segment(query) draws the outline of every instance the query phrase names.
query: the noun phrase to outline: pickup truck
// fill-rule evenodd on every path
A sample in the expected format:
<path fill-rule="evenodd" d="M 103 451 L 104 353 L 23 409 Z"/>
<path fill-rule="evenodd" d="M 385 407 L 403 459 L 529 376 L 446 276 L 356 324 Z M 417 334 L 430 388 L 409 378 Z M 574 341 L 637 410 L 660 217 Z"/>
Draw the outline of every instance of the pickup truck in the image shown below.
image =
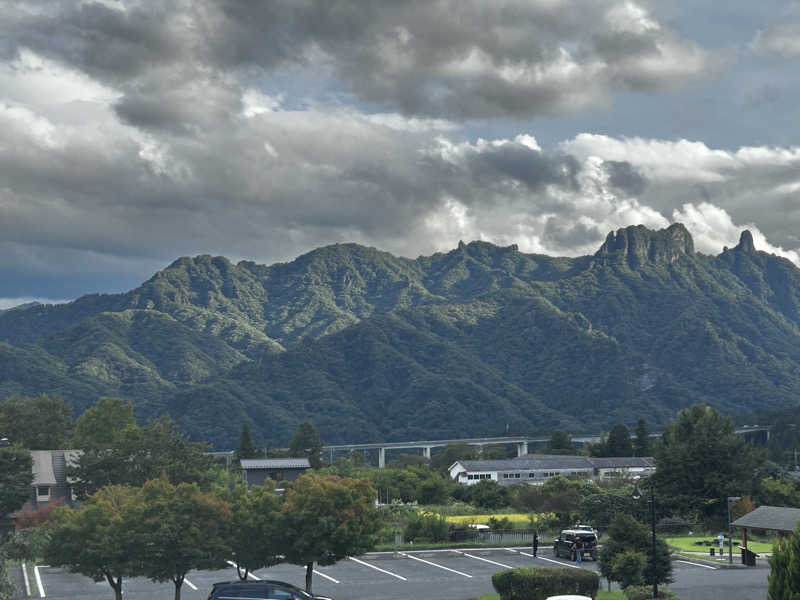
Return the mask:
<path fill-rule="evenodd" d="M 553 550 L 556 557 L 564 557 L 574 561 L 576 560 L 576 556 L 572 546 L 576 539 L 580 539 L 583 546 L 582 558 L 590 558 L 596 562 L 598 558 L 597 538 L 593 532 L 582 530 L 566 529 L 568 530 L 562 530 L 560 536 L 554 540 L 554 546 Z"/>

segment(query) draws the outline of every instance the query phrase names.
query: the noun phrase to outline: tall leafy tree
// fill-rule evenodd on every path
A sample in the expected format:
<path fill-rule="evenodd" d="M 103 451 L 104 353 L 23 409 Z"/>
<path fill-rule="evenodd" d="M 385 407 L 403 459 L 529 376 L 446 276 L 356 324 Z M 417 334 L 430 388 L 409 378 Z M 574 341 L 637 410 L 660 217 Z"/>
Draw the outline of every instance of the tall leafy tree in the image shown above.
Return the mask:
<path fill-rule="evenodd" d="M 230 529 L 232 521 L 230 506 L 215 494 L 201 491 L 197 485 L 184 483 L 175 486 L 163 477 L 146 483 L 141 490 L 141 510 L 129 534 L 137 540 L 141 549 L 138 566 L 142 575 L 159 582 L 171 581 L 174 585 L 174 599 L 180 600 L 182 585 L 189 571 L 195 569 L 213 569 L 224 568 L 231 551 L 230 544 Z"/>
<path fill-rule="evenodd" d="M 82 414 L 76 422 L 74 439 L 75 447 L 84 450 L 101 450 L 109 448 L 124 430 L 137 425 L 133 412 L 133 404 L 117 398 L 101 397 L 96 403 Z"/>
<path fill-rule="evenodd" d="M 33 479 L 32 460 L 29 452 L 20 445 L 12 445 L 8 446 L 0 446 L 0 519 L 4 519 L 5 515 L 20 508 L 31 495 L 31 484 Z"/>
<path fill-rule="evenodd" d="M 635 456 L 649 456 L 651 451 L 651 446 L 647 421 L 643 418 L 639 418 L 636 426 L 634 444 L 633 442 Z"/>
<path fill-rule="evenodd" d="M 655 452 L 656 473 L 652 476 L 660 501 L 679 510 L 693 509 L 705 511 L 709 515 L 719 514 L 725 510 L 725 497 L 730 496 L 741 496 L 751 493 L 758 485 L 757 467 L 764 461 L 763 453 L 735 434 L 731 420 L 710 407 L 695 405 L 679 412 L 676 419 L 668 424 Z"/>
<path fill-rule="evenodd" d="M 293 487 L 287 491 L 282 510 L 284 522 L 282 544 L 286 561 L 306 567 L 306 591 L 311 594 L 314 563 L 330 565 L 348 556 L 361 554 L 373 548 L 376 541 L 380 524 L 374 504 L 376 491 L 367 480 L 342 478 L 334 475 L 317 475 L 310 473 L 298 478 Z"/>
<path fill-rule="evenodd" d="M 174 422 L 165 416 L 142 428 L 127 418 L 129 407 L 114 402 L 111 412 L 100 411 L 91 418 L 103 423 L 112 412 L 119 412 L 121 427 L 109 435 L 94 429 L 94 422 L 90 421 L 91 428 L 82 429 L 82 416 L 78 423 L 76 439 L 80 433 L 83 453 L 69 470 L 70 475 L 77 479 L 73 487 L 77 495 L 82 498 L 106 485 L 125 485 L 142 486 L 146 481 L 166 475 L 171 483 L 198 482 L 204 486 L 210 483 L 213 459 L 203 453 L 203 446 L 189 441 L 183 436 Z"/>
<path fill-rule="evenodd" d="M 113 590 L 116 600 L 122 600 L 122 583 L 124 578 L 139 575 L 142 556 L 141 538 L 131 533 L 141 511 L 141 497 L 138 490 L 124 486 L 107 486 L 93 495 L 77 510 L 62 507 L 53 512 L 50 527 L 50 538 L 45 548 L 44 559 L 51 565 L 64 566 L 72 572 L 80 573 L 98 581 L 106 580 Z"/>
<path fill-rule="evenodd" d="M 633 446 L 631 440 L 630 433 L 627 427 L 623 424 L 617 424 L 610 430 L 608 437 L 607 448 L 608 452 L 607 456 L 616 457 L 630 457 L 633 453 Z"/>
<path fill-rule="evenodd" d="M 282 560 L 281 538 L 280 533 L 282 525 L 281 501 L 274 491 L 274 486 L 269 481 L 265 484 L 248 490 L 247 485 L 240 483 L 223 494 L 231 506 L 232 521 L 229 531 L 232 554 L 236 563 L 238 576 L 242 580 L 246 580 L 249 573 L 257 569 L 274 565 Z"/>
<path fill-rule="evenodd" d="M 289 446 L 290 454 L 294 457 L 298 457 L 303 456 L 308 458 L 312 468 L 319 468 L 322 462 L 321 458 L 322 452 L 322 443 L 315 427 L 310 421 L 304 421 L 300 425 L 294 437 L 291 441 Z"/>
<path fill-rule="evenodd" d="M 36 397 L 13 396 L 0 404 L 0 438 L 6 437 L 30 450 L 59 449 L 66 449 L 71 443 L 74 425 L 72 407 L 64 402 L 61 397 L 44 395 Z"/>
<path fill-rule="evenodd" d="M 430 461 L 431 467 L 443 473 L 447 472 L 447 469 L 455 462 L 459 460 L 473 460 L 478 458 L 478 447 L 463 443 L 453 443 L 446 446 L 440 451 L 433 454 Z"/>
<path fill-rule="evenodd" d="M 236 452 L 236 459 L 250 459 L 255 458 L 258 454 L 258 452 L 253 441 L 251 430 L 248 424 L 244 423 L 240 434 L 238 446 Z"/>

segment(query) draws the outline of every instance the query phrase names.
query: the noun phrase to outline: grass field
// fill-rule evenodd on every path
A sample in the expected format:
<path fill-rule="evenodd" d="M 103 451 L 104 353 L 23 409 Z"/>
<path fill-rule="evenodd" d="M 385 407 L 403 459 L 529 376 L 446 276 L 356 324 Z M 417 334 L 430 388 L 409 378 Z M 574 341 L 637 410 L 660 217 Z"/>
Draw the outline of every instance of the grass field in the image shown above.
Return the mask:
<path fill-rule="evenodd" d="M 717 542 L 713 546 L 703 545 L 697 545 L 694 543 L 704 539 L 709 540 L 715 539 L 713 537 L 687 536 L 685 537 L 674 537 L 666 538 L 666 541 L 669 546 L 676 547 L 685 552 L 701 552 L 708 555 L 709 547 L 719 548 Z M 755 553 L 772 552 L 772 543 L 748 540 L 748 548 Z M 734 537 L 734 546 L 733 550 L 736 555 L 739 551 L 737 545 L 739 538 Z M 726 539 L 725 552 L 728 552 L 727 541 Z"/>

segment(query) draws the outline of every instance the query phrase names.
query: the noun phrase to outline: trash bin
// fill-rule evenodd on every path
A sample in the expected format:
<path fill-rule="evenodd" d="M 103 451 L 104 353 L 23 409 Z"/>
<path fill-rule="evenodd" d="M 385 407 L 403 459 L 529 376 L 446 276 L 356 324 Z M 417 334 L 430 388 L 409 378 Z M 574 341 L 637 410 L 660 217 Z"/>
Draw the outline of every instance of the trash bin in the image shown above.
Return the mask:
<path fill-rule="evenodd" d="M 741 548 L 742 560 L 742 564 L 749 566 L 756 566 L 756 559 L 759 555 L 754 552 L 750 551 L 749 549 Z"/>

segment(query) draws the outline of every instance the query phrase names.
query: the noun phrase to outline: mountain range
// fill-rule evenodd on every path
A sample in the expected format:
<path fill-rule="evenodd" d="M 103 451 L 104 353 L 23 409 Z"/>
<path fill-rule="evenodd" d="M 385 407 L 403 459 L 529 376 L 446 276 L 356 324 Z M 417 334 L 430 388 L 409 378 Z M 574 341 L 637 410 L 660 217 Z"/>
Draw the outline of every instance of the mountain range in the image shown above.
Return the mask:
<path fill-rule="evenodd" d="M 34 304 L 0 312 L 0 396 L 59 394 L 80 413 L 102 395 L 129 398 L 142 420 L 168 412 L 190 436 L 219 448 L 234 447 L 243 422 L 249 423 L 258 441 L 284 445 L 302 420 L 312 420 L 326 443 L 380 441 L 548 432 L 556 428 L 585 432 L 607 430 L 615 423 L 633 424 L 641 416 L 656 426 L 673 418 L 678 409 L 700 401 L 733 415 L 796 406 L 800 397 L 800 270 L 789 260 L 755 250 L 750 232 L 743 232 L 739 244 L 714 257 L 697 253 L 686 227 L 677 223 L 657 232 L 638 225 L 612 232 L 594 255 L 570 258 L 521 253 L 516 246 L 500 247 L 484 242 L 460 243 L 453 251 L 411 259 L 350 243 L 318 248 L 288 263 L 265 265 L 204 255 L 180 258 L 135 289 L 121 294 L 90 294 L 63 305 Z"/>

